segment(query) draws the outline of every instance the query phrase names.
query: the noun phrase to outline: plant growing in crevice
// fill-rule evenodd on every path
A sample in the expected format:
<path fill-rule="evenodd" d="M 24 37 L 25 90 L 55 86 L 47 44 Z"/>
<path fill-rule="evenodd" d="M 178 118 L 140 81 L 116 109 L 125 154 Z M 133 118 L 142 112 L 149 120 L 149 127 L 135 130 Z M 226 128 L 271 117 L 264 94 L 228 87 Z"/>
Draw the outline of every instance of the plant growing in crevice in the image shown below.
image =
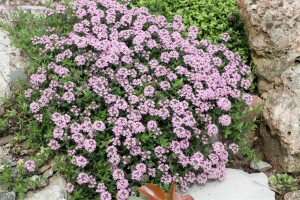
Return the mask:
<path fill-rule="evenodd" d="M 276 189 L 283 193 L 288 193 L 286 192 L 294 191 L 298 189 L 297 184 L 297 179 L 294 178 L 286 173 L 282 174 L 276 174 L 269 177 L 269 183 L 272 185 L 276 187 Z"/>

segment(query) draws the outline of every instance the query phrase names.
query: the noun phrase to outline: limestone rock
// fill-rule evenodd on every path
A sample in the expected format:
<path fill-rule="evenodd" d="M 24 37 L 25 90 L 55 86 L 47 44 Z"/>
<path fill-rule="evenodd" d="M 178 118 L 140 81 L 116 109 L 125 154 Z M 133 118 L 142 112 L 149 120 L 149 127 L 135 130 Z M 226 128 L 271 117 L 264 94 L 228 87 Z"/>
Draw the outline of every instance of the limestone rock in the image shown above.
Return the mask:
<path fill-rule="evenodd" d="M 26 75 L 25 77 L 23 71 L 27 66 L 27 62 L 25 58 L 21 56 L 21 55 L 20 51 L 12 46 L 11 41 L 8 36 L 8 33 L 0 29 L 0 98 L 6 96 L 10 95 L 10 86 L 11 82 L 18 79 L 18 78 L 22 79 L 26 79 Z"/>
<path fill-rule="evenodd" d="M 0 105 L 0 117 L 2 117 L 5 113 L 5 108 L 4 107 Z"/>
<path fill-rule="evenodd" d="M 43 177 L 46 179 L 52 176 L 53 174 L 53 169 L 51 168 L 47 170 L 43 173 Z"/>
<path fill-rule="evenodd" d="M 8 154 L 9 150 L 5 148 L 4 149 L 1 145 L 0 147 L 0 160 L 4 159 Z"/>
<path fill-rule="evenodd" d="M 49 165 L 45 165 L 41 167 L 40 172 L 43 173 L 44 172 L 52 166 Z"/>
<path fill-rule="evenodd" d="M 261 1 L 253 0 L 238 0 L 240 14 L 243 19 L 248 36 L 250 47 L 253 51 L 252 58 L 256 66 L 256 74 L 258 78 L 258 90 L 265 103 L 264 108 L 263 118 L 260 124 L 260 133 L 264 143 L 263 147 L 266 154 L 275 166 L 280 166 L 284 171 L 293 172 L 300 172 L 300 80 L 300 15 L 299 17 L 300 4 L 300 0 L 291 0 L 287 1 L 277 0 L 265 0 Z"/>
<path fill-rule="evenodd" d="M 31 192 L 26 196 L 25 200 L 65 200 L 67 199 L 66 186 L 66 182 L 62 177 L 58 176 L 54 177 L 52 177 L 49 182 L 51 183 L 46 187 L 41 190 L 37 191 Z"/>
<path fill-rule="evenodd" d="M 3 192 L 0 192 L 0 200 L 15 200 L 16 198 L 16 196 L 15 192 L 11 191 L 7 191 Z"/>
<path fill-rule="evenodd" d="M 10 135 L 0 138 L 0 146 L 4 145 L 12 141 L 13 140 L 13 136 L 11 135 Z"/>
<path fill-rule="evenodd" d="M 284 195 L 284 200 L 300 200 L 300 190 L 296 191 L 295 191 L 287 193 Z"/>
<path fill-rule="evenodd" d="M 270 169 L 272 169 L 272 166 L 269 164 L 263 161 L 257 162 L 253 160 L 250 162 L 250 167 L 255 170 L 262 172 L 264 172 Z"/>

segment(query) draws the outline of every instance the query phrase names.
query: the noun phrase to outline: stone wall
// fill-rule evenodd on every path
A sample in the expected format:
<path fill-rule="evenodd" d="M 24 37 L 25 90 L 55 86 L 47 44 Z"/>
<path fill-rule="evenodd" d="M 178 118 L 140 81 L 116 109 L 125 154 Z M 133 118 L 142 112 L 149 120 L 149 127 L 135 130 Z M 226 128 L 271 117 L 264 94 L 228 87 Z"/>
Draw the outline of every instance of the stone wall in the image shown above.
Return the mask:
<path fill-rule="evenodd" d="M 256 75 L 258 78 L 258 92 L 265 102 L 265 108 L 262 121 L 260 127 L 260 133 L 263 139 L 265 153 L 275 166 L 281 166 L 283 170 L 291 172 L 300 172 L 300 11 L 300 0 L 237 0 L 241 17 L 243 18 L 250 45 L 252 52 L 252 59 L 256 66 Z"/>

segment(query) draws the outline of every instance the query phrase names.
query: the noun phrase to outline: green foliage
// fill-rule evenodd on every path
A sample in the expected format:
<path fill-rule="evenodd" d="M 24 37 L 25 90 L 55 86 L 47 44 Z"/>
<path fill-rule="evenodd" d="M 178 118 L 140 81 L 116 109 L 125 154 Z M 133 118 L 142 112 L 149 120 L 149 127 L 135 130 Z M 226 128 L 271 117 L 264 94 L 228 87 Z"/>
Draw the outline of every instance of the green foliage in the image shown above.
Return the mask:
<path fill-rule="evenodd" d="M 240 54 L 248 63 L 251 60 L 247 37 L 244 30 L 242 21 L 239 16 L 237 7 L 236 0 L 188 0 L 132 0 L 130 6 L 147 7 L 149 11 L 158 15 L 163 15 L 170 21 L 174 15 L 181 15 L 184 23 L 186 27 L 193 26 L 197 26 L 199 29 L 199 38 L 204 39 L 208 39 L 215 43 L 220 42 L 220 35 L 225 32 L 229 33 L 231 37 L 226 46 L 231 50 Z"/>
<path fill-rule="evenodd" d="M 22 199 L 29 190 L 34 190 L 44 186 L 46 180 L 43 177 L 39 176 L 34 176 L 34 174 L 29 172 L 24 168 L 23 164 L 18 164 L 15 171 L 13 168 L 12 168 L 8 161 L 3 161 L 2 164 L 3 168 L 1 169 L 0 170 L 0 183 L 1 185 L 4 189 L 13 190 L 16 192 L 18 197 Z"/>
<path fill-rule="evenodd" d="M 280 191 L 286 193 L 288 192 L 297 190 L 298 187 L 296 186 L 297 180 L 291 176 L 285 173 L 283 174 L 279 174 L 273 175 L 269 177 L 269 183 L 274 186 Z"/>

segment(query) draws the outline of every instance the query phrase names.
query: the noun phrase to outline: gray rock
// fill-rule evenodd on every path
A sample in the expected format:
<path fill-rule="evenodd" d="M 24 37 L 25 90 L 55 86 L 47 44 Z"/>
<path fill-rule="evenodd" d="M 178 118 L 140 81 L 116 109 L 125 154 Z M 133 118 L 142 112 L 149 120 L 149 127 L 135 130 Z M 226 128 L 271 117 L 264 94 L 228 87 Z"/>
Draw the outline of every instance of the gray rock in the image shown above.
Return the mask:
<path fill-rule="evenodd" d="M 45 172 L 45 171 L 51 167 L 50 165 L 45 165 L 41 167 L 40 170 L 41 173 Z"/>
<path fill-rule="evenodd" d="M 4 145 L 12 141 L 13 141 L 14 137 L 11 135 L 10 135 L 0 138 L 0 146 Z"/>
<path fill-rule="evenodd" d="M 284 200 L 300 200 L 300 190 L 297 191 L 289 192 L 284 195 Z"/>
<path fill-rule="evenodd" d="M 51 168 L 47 170 L 43 173 L 43 177 L 46 179 L 52 176 L 53 174 L 53 169 Z"/>
<path fill-rule="evenodd" d="M 8 36 L 7 32 L 0 29 L 0 67 L 1 65 L 0 72 L 0 98 L 6 96 L 10 95 L 10 86 L 12 81 L 10 77 L 12 76 L 12 73 L 18 71 L 18 72 L 22 71 L 28 66 L 27 61 L 24 57 L 21 56 L 20 51 L 12 46 L 11 41 Z M 13 79 L 17 77 L 13 76 Z"/>
<path fill-rule="evenodd" d="M 15 161 L 12 155 L 7 155 L 7 154 L 3 157 L 5 158 L 0 159 L 0 163 L 2 166 L 3 163 L 7 163 L 7 165 L 13 167 L 14 165 L 15 167 L 17 163 Z"/>
<path fill-rule="evenodd" d="M 0 106 L 0 117 L 2 117 L 5 113 L 5 109 L 1 104 Z"/>
<path fill-rule="evenodd" d="M 1 160 L 5 159 L 9 152 L 9 149 L 3 148 L 5 147 L 0 146 L 0 160 Z"/>
<path fill-rule="evenodd" d="M 15 200 L 16 199 L 16 195 L 15 192 L 11 191 L 6 191 L 8 192 L 0 192 L 0 200 Z"/>
<path fill-rule="evenodd" d="M 37 191 L 31 192 L 26 196 L 25 200 L 66 200 L 67 196 L 66 191 L 66 182 L 62 177 L 58 176 L 54 177 L 53 176 L 50 180 L 50 184 L 46 187 L 41 190 Z"/>
<path fill-rule="evenodd" d="M 258 90 L 265 103 L 264 108 L 262 123 L 260 123 L 260 134 L 264 144 L 262 145 L 264 151 L 276 166 L 281 166 L 284 171 L 291 172 L 300 172 L 300 150 L 299 146 L 300 142 L 300 48 L 300 25 L 299 20 L 300 0 L 266 0 L 262 1 L 252 0 L 238 0 L 238 4 L 240 15 L 243 19 L 248 37 L 250 47 L 252 51 L 252 57 L 253 61 L 256 66 L 256 75 L 258 78 Z"/>
<path fill-rule="evenodd" d="M 264 172 L 270 169 L 272 169 L 272 166 L 269 164 L 263 161 L 257 162 L 253 160 L 250 162 L 250 167 L 255 170 L 262 172 Z"/>

